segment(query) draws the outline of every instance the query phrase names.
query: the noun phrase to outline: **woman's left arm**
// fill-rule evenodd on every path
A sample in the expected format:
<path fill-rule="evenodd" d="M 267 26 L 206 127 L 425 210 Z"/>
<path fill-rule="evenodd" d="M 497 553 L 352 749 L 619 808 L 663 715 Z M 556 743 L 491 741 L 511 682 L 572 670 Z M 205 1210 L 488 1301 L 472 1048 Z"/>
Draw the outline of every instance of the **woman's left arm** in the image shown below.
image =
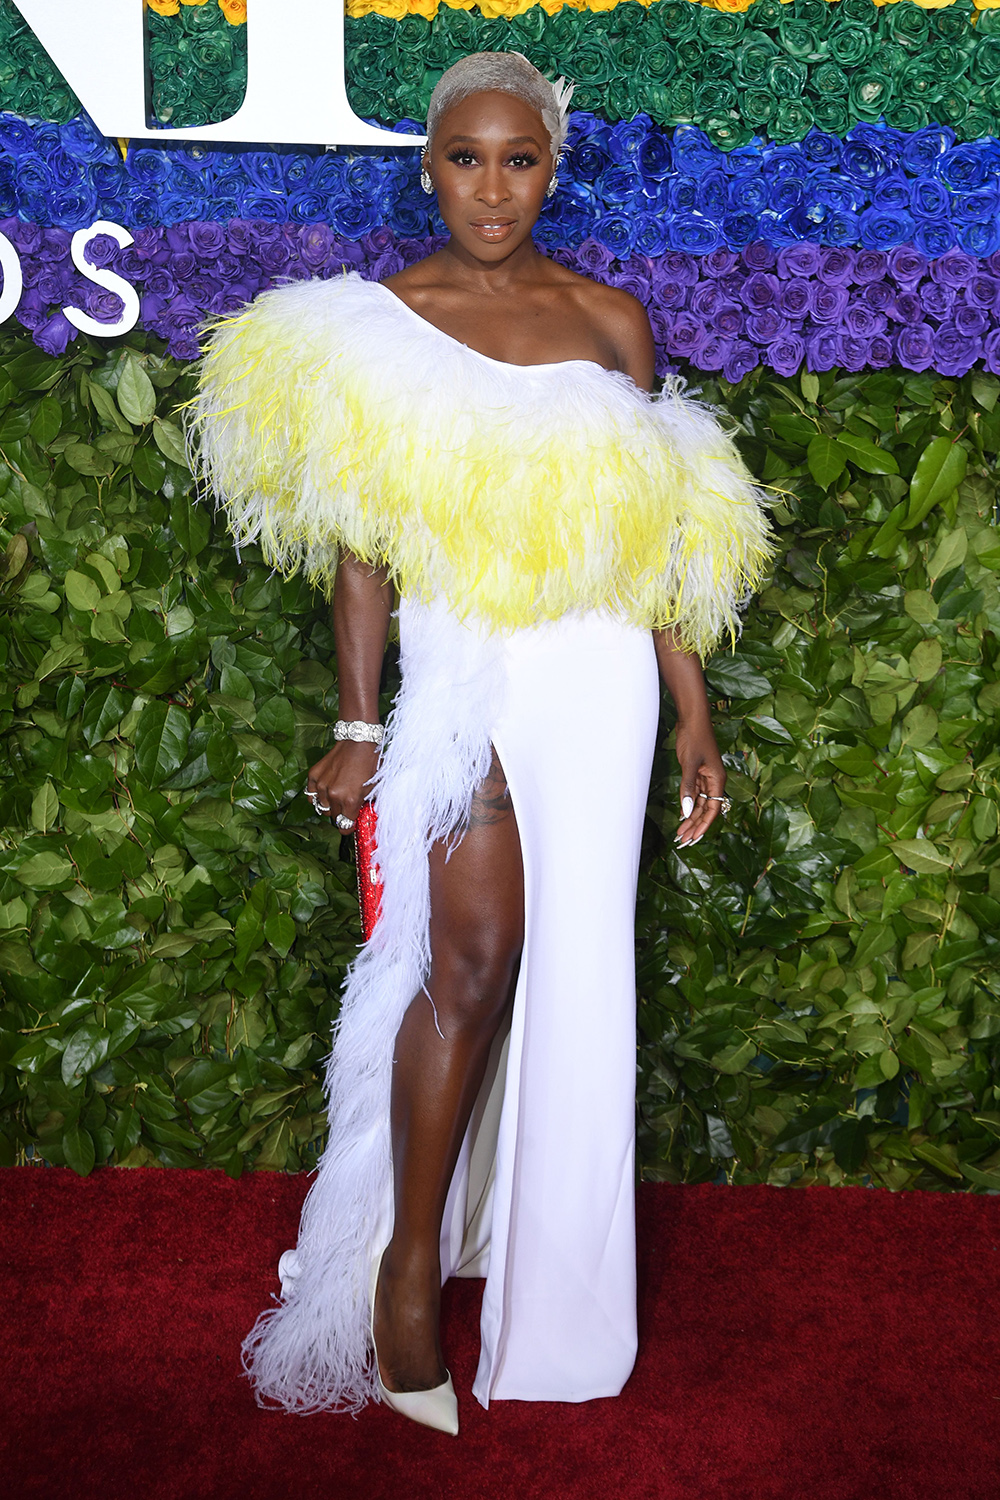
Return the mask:
<path fill-rule="evenodd" d="M 720 813 L 726 780 L 726 774 L 713 730 L 704 678 L 698 658 L 680 648 L 670 630 L 653 631 L 660 674 L 672 697 L 677 710 L 676 751 L 682 774 L 681 787 L 682 819 L 675 838 L 683 846 L 697 842 Z"/>

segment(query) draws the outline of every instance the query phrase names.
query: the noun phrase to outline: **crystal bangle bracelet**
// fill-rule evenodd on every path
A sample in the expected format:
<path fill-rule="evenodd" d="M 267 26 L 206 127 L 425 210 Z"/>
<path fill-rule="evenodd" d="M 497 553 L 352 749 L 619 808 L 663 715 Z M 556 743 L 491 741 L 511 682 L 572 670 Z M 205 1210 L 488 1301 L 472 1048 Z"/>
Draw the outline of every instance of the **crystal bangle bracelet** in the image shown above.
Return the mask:
<path fill-rule="evenodd" d="M 384 729 L 382 725 L 377 723 L 367 723 L 363 721 L 346 721 L 338 720 L 334 726 L 334 737 L 335 741 L 350 740 L 357 742 L 369 742 L 380 745 L 384 735 Z"/>

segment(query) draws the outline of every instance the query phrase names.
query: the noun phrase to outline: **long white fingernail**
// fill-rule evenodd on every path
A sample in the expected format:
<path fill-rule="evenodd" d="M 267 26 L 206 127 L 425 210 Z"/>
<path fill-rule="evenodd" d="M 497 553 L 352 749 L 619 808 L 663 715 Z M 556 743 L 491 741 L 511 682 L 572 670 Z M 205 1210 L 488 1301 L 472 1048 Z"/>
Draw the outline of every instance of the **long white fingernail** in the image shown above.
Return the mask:
<path fill-rule="evenodd" d="M 688 796 L 684 796 L 681 800 L 682 814 L 685 819 L 691 816 L 694 806 L 694 800 Z"/>

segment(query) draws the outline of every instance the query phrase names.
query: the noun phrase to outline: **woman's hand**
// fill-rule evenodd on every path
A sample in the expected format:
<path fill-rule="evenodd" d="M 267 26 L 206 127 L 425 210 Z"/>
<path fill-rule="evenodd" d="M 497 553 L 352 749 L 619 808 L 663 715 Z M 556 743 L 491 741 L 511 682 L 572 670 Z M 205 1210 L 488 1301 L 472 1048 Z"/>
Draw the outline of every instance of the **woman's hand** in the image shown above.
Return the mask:
<path fill-rule="evenodd" d="M 345 740 L 337 743 L 309 772 L 306 793 L 318 814 L 335 820 L 339 814 L 356 821 L 365 796 L 365 787 L 375 773 L 378 761 L 378 747 L 372 743 Z"/>
<path fill-rule="evenodd" d="M 676 752 L 681 771 L 681 799 L 682 819 L 674 840 L 682 847 L 697 843 L 722 811 L 726 774 L 710 723 L 702 722 L 692 725 L 681 722 L 676 730 Z"/>

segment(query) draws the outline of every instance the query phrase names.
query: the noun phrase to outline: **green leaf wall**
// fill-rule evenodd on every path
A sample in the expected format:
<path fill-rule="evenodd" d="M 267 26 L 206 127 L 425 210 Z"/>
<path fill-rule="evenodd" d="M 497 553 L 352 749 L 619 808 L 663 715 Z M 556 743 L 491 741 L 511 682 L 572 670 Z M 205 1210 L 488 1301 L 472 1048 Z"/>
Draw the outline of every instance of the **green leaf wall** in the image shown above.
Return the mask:
<path fill-rule="evenodd" d="M 1000 535 L 994 530 L 1000 383 L 982 374 L 955 381 L 881 372 L 865 377 L 749 375 L 737 388 L 710 381 L 704 393 L 730 415 L 752 467 L 772 489 L 782 554 L 773 581 L 751 608 L 741 646 L 708 666 L 735 807 L 729 823 L 694 849 L 679 853 L 669 703 L 654 777 L 639 894 L 640 1148 L 645 1175 L 674 1181 L 873 1182 L 887 1186 L 1000 1191 L 1000 1009 L 997 743 Z M 194 497 L 175 416 L 190 378 L 150 337 L 78 342 L 64 358 L 48 358 L 21 333 L 0 339 L 0 647 L 6 667 L 0 704 L 0 978 L 0 1150 L 6 1163 L 38 1157 L 86 1173 L 99 1163 L 297 1170 L 313 1166 L 325 1127 L 320 1079 L 341 977 L 360 937 L 349 844 L 313 816 L 300 792 L 305 769 L 326 745 L 338 702 L 326 606 L 300 584 L 273 578 L 252 551 L 238 560 L 216 520 Z"/>

